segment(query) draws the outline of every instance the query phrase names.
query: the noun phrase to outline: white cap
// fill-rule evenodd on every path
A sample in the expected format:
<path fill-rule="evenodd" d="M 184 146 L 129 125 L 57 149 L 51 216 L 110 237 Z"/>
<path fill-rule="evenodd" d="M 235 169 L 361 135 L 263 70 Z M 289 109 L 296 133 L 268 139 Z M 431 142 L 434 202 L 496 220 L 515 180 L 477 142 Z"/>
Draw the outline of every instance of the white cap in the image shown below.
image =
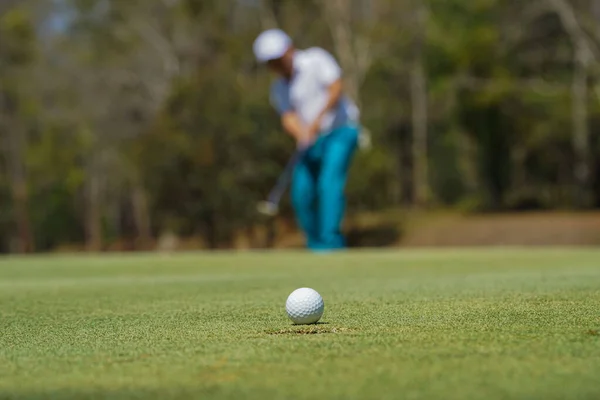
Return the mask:
<path fill-rule="evenodd" d="M 254 54 L 259 62 L 264 62 L 282 57 L 292 44 L 291 38 L 284 32 L 278 29 L 271 29 L 263 32 L 255 39 L 253 46 Z"/>

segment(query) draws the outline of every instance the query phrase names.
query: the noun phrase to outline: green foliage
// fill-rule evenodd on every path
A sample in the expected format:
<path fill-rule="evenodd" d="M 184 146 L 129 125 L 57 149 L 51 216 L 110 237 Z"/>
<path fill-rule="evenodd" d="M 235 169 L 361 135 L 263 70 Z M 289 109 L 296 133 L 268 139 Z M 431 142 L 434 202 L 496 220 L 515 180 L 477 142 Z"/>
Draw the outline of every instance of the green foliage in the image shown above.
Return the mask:
<path fill-rule="evenodd" d="M 33 48 L 32 46 L 35 42 L 35 33 L 29 16 L 25 10 L 17 7 L 8 11 L 4 15 L 0 15 L 0 68 L 5 67 L 16 67 L 20 65 L 24 65 L 32 61 L 33 57 Z"/>
<path fill-rule="evenodd" d="M 20 159 L 7 147 L 2 158 L 19 162 L 25 172 L 31 211 L 31 225 L 40 249 L 49 249 L 63 242 L 82 242 L 100 225 L 102 237 L 139 236 L 145 221 L 153 238 L 170 229 L 181 235 L 200 236 L 213 247 L 231 245 L 235 234 L 259 223 L 253 205 L 267 194 L 293 151 L 293 143 L 281 130 L 277 116 L 267 101 L 270 75 L 253 60 L 251 42 L 261 29 L 277 24 L 291 33 L 299 47 L 322 46 L 336 53 L 340 49 L 333 36 L 330 18 L 319 1 L 253 1 L 66 0 L 51 13 L 43 13 L 45 2 L 30 1 L 27 6 L 17 2 L 0 13 L 0 134 L 22 130 L 25 138 Z M 552 10 L 538 10 L 517 0 L 431 0 L 425 30 L 424 56 L 428 101 L 428 185 L 432 198 L 431 206 L 451 206 L 472 210 L 507 210 L 525 207 L 558 208 L 573 206 L 575 153 L 572 149 L 572 43 Z M 367 67 L 359 84 L 363 123 L 372 134 L 373 150 L 357 153 L 348 184 L 349 213 L 402 206 L 412 199 L 414 155 L 412 129 L 411 69 L 414 61 L 416 30 L 412 3 L 379 0 L 374 2 L 354 2 L 350 26 L 350 48 Z M 8 194 L 1 196 L 0 247 L 7 250 L 15 220 L 10 190 L 14 186 L 7 171 L 0 171 L 0 187 Z M 595 66 L 589 71 L 591 138 L 597 137 L 600 104 L 591 98 L 597 79 Z M 48 23 L 37 15 L 62 16 L 63 26 L 50 32 L 38 28 Z M 591 139 L 590 165 L 597 170 L 600 140 Z M 362 60 L 361 39 L 367 42 L 368 56 Z M 600 200 L 600 188 L 596 181 L 593 193 Z M 134 201 L 134 187 L 144 196 Z M 344 66 L 351 76 L 352 66 Z"/>

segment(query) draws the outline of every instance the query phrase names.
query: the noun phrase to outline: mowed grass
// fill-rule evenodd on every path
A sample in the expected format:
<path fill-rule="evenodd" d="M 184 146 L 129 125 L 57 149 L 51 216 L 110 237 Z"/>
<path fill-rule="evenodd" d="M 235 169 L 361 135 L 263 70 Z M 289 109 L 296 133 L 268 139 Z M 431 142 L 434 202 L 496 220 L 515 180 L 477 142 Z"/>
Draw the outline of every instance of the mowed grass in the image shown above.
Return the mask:
<path fill-rule="evenodd" d="M 423 250 L 352 252 L 336 255 L 313 255 L 301 253 L 222 253 L 210 254 L 8 258 L 0 260 L 0 398 L 79 399 L 539 399 L 600 399 L 600 250 L 497 250 Z M 303 286 L 313 287 L 323 295 L 326 306 L 322 324 L 303 327 L 293 326 L 285 314 L 284 303 L 290 291 Z"/>

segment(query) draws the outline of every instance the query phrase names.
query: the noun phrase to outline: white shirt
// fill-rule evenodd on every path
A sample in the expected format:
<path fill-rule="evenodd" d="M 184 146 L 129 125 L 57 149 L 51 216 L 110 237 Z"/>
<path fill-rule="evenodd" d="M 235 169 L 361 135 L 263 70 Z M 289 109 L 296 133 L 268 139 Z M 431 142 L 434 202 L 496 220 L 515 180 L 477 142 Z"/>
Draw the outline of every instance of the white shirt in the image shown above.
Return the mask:
<path fill-rule="evenodd" d="M 294 111 L 305 126 L 309 126 L 318 116 L 326 106 L 329 96 L 328 87 L 341 77 L 342 72 L 340 67 L 332 55 L 323 49 L 315 47 L 307 50 L 295 50 L 293 64 L 294 72 L 291 81 L 281 77 L 272 83 L 270 96 L 272 105 L 281 114 L 290 111 Z M 321 126 L 321 134 L 326 134 L 339 127 L 349 123 L 354 123 L 358 121 L 359 111 L 356 105 L 347 97 L 342 95 L 336 107 L 328 112 L 323 118 Z"/>

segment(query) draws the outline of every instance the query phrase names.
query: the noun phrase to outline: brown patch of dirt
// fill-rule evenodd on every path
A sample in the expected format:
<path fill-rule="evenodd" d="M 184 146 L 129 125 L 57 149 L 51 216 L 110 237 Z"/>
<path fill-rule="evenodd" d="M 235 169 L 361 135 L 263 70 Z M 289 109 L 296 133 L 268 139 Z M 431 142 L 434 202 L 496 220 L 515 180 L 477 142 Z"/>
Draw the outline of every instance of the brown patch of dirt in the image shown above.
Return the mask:
<path fill-rule="evenodd" d="M 417 220 L 413 221 L 405 236 L 400 241 L 400 246 L 491 246 L 495 245 L 552 246 L 591 246 L 600 245 L 600 213 L 538 213 L 522 214 L 513 214 L 482 215 L 462 216 L 448 216 L 431 219 L 422 223 Z"/>
<path fill-rule="evenodd" d="M 295 326 L 288 328 L 276 330 L 270 330 L 266 332 L 269 335 L 304 335 L 327 334 L 337 334 L 349 332 L 352 330 L 348 328 L 338 327 L 329 327 L 324 324 L 316 324 L 318 325 Z"/>

